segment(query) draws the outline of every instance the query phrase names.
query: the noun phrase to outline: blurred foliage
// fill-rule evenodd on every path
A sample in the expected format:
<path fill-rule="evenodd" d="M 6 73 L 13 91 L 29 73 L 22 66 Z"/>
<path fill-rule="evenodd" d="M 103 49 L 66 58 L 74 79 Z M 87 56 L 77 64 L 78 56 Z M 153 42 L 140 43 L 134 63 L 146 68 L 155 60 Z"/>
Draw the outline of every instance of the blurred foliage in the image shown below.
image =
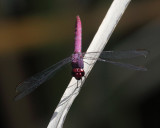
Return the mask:
<path fill-rule="evenodd" d="M 85 51 L 89 45 L 105 15 L 112 1 L 96 0 L 72 0 L 68 1 L 60 0 L 1 0 L 0 5 L 0 85 L 1 103 L 0 107 L 1 117 L 1 127 L 10 128 L 42 128 L 47 127 L 49 121 L 65 89 L 69 82 L 71 77 L 70 73 L 71 69 L 70 65 L 66 66 L 55 75 L 54 78 L 45 83 L 33 93 L 16 102 L 13 99 L 16 94 L 15 88 L 19 83 L 27 78 L 66 57 L 70 56 L 73 52 L 75 19 L 76 15 L 80 15 L 83 27 L 83 51 Z M 115 30 L 105 50 L 118 50 L 141 49 L 146 49 L 150 51 L 148 58 L 139 58 L 131 60 L 126 60 L 126 62 L 143 65 L 148 68 L 148 72 L 142 72 L 134 71 L 114 66 L 109 64 L 97 63 L 83 87 L 81 92 L 75 101 L 67 117 L 64 127 L 75 128 L 132 128 L 156 128 L 160 127 L 159 121 L 160 93 L 160 71 L 159 67 L 160 63 L 159 57 L 160 55 L 159 46 L 160 36 L 159 38 L 160 28 L 160 0 L 134 0 L 130 4 Z"/>

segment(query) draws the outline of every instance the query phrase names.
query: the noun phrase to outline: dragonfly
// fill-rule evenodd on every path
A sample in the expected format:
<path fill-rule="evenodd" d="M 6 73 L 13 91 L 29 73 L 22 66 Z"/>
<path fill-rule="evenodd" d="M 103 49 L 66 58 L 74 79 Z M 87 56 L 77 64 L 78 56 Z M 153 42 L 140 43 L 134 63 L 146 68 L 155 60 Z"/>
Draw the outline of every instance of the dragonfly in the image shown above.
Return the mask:
<path fill-rule="evenodd" d="M 88 59 L 96 59 L 99 61 L 105 62 L 124 67 L 135 70 L 143 71 L 147 71 L 147 68 L 140 66 L 114 61 L 112 60 L 117 59 L 127 59 L 136 57 L 141 56 L 146 57 L 148 53 L 148 51 L 146 50 L 139 50 L 119 51 L 103 51 L 98 58 L 94 58 L 86 57 L 84 59 L 84 55 L 96 54 L 100 52 L 87 52 L 89 53 L 82 52 L 82 28 L 81 21 L 79 16 L 77 16 L 76 19 L 75 34 L 74 53 L 70 56 L 62 60 L 48 68 L 36 74 L 29 78 L 25 81 L 21 83 L 16 87 L 16 92 L 17 90 L 18 94 L 15 98 L 15 100 L 18 100 L 29 94 L 46 81 L 53 77 L 58 70 L 69 63 L 71 63 L 72 69 L 71 73 L 74 78 L 78 81 L 78 80 L 82 80 L 82 77 L 85 77 L 84 65 L 85 61 L 83 60 Z"/>

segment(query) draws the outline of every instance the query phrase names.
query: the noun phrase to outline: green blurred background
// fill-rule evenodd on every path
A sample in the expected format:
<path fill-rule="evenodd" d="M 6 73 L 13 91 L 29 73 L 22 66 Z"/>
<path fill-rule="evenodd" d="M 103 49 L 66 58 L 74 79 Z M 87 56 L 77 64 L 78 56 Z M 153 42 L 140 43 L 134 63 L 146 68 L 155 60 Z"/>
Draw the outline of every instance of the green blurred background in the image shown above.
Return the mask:
<path fill-rule="evenodd" d="M 15 88 L 18 84 L 27 78 L 66 57 L 70 56 L 73 51 L 74 39 L 74 31 L 76 15 L 80 15 L 83 27 L 83 52 L 87 49 L 94 36 L 112 1 L 110 0 L 68 0 L 70 1 L 60 0 L 0 0 L 0 102 L 0 127 L 5 128 L 46 128 L 51 117 L 63 93 L 71 78 L 71 67 L 67 66 L 58 72 L 53 78 L 42 85 L 35 91 L 21 100 L 14 102 L 14 96 L 16 95 Z M 148 68 L 147 72 L 134 71 L 104 63 L 97 63 L 85 83 L 80 93 L 71 108 L 64 124 L 64 128 L 160 128 L 160 80 L 160 31 L 160 0 L 133 0 L 130 4 L 115 30 L 105 50 L 117 50 L 146 49 L 150 51 L 147 59 L 141 58 L 124 61 L 144 65 Z"/>

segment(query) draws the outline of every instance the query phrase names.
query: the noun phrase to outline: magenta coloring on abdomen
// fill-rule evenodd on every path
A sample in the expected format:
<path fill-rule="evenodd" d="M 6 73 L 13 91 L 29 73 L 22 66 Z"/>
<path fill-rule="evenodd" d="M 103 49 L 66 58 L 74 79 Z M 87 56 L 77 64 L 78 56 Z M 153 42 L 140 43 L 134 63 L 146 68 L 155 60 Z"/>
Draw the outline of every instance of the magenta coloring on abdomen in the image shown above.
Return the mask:
<path fill-rule="evenodd" d="M 82 45 L 81 47 L 82 34 L 82 30 L 81 21 L 79 16 L 77 16 L 76 19 L 75 35 L 75 46 L 74 53 L 72 55 L 72 64 L 71 62 L 72 66 L 72 76 L 76 78 L 78 80 L 79 80 L 83 77 L 85 73 L 83 69 L 84 68 L 83 57 L 81 51 L 81 49 Z"/>
<path fill-rule="evenodd" d="M 79 16 L 76 17 L 76 21 L 75 34 L 75 46 L 74 53 L 78 53 L 81 52 L 81 49 L 82 45 L 81 47 L 82 42 L 81 44 L 82 36 L 82 30 L 81 21 Z"/>

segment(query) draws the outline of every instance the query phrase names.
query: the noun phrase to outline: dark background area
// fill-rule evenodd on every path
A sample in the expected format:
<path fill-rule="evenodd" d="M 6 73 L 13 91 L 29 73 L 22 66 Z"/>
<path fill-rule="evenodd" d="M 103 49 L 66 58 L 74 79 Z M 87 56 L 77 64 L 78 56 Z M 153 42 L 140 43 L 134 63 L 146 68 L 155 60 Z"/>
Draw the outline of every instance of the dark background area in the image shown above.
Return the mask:
<path fill-rule="evenodd" d="M 98 0 L 72 0 L 68 1 L 60 0 L 0 0 L 0 114 L 0 127 L 5 128 L 43 128 L 47 127 L 48 123 L 61 97 L 71 78 L 71 67 L 68 65 L 58 72 L 53 78 L 42 85 L 35 91 L 21 100 L 15 102 L 14 97 L 16 94 L 15 89 L 18 84 L 27 78 L 55 63 L 62 59 L 71 55 L 73 51 L 74 41 L 74 31 L 76 15 L 80 15 L 83 27 L 83 52 L 87 49 L 104 17 L 112 1 Z M 105 50 L 119 50 L 142 49 L 147 49 L 150 53 L 146 59 L 141 57 L 125 61 L 130 63 L 143 65 L 149 68 L 147 72 L 134 71 L 104 63 L 97 63 L 87 79 L 79 95 L 76 99 L 70 110 L 65 122 L 64 128 L 160 128 L 160 116 L 160 67 L 159 69 L 160 61 L 160 0 L 134 0 L 129 5 L 107 45 Z"/>

